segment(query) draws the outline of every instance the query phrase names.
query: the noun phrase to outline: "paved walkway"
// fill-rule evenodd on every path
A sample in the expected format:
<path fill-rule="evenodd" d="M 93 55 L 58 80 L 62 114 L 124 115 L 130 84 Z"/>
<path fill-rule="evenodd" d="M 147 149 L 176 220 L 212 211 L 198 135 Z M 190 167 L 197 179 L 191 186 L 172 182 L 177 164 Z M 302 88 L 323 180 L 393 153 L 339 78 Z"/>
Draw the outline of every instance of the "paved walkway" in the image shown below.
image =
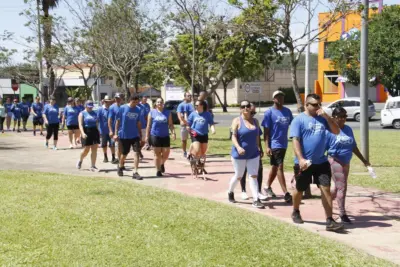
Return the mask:
<path fill-rule="evenodd" d="M 324 213 L 319 199 L 304 200 L 301 208 L 302 216 L 306 223 L 302 225 L 296 226 L 335 240 L 342 242 L 378 257 L 384 258 L 400 265 L 400 196 L 371 189 L 353 186 L 349 186 L 346 205 L 350 218 L 354 220 L 354 224 L 346 227 L 346 233 L 340 234 L 325 232 Z M 18 134 L 8 133 L 0 136 L 0 169 L 12 169 L 51 172 L 88 176 L 99 176 L 132 181 L 131 179 L 132 171 L 126 171 L 124 177 L 120 178 L 116 175 L 116 166 L 109 163 L 102 163 L 103 157 L 100 152 L 97 165 L 101 172 L 93 173 L 89 171 L 89 158 L 84 161 L 82 170 L 77 170 L 75 166 L 79 153 L 78 149 L 68 150 L 67 136 L 60 133 L 59 150 L 55 151 L 44 148 L 43 137 L 33 137 L 31 132 Z M 145 160 L 140 164 L 140 174 L 146 178 L 138 183 L 162 188 L 231 205 L 227 200 L 227 189 L 229 181 L 233 173 L 232 166 L 229 159 L 225 158 L 209 157 L 207 165 L 209 181 L 195 180 L 191 178 L 189 165 L 176 150 L 171 153 L 171 158 L 166 164 L 166 176 L 160 178 L 155 176 L 152 160 L 153 156 L 151 151 L 144 151 Z M 283 221 L 292 224 L 290 217 L 292 207 L 284 202 L 278 182 L 273 185 L 274 192 L 278 193 L 278 198 L 266 202 L 266 210 L 257 210 L 251 207 L 251 200 L 247 201 L 240 200 L 240 186 L 238 185 L 236 192 L 237 207 L 251 210 Z M 132 165 L 132 157 L 128 155 L 127 169 Z M 291 173 L 285 175 L 290 188 Z M 314 195 L 319 195 L 317 188 L 313 188 Z M 268 168 L 264 168 L 264 178 L 268 173 Z M 336 206 L 334 217 L 338 217 Z"/>

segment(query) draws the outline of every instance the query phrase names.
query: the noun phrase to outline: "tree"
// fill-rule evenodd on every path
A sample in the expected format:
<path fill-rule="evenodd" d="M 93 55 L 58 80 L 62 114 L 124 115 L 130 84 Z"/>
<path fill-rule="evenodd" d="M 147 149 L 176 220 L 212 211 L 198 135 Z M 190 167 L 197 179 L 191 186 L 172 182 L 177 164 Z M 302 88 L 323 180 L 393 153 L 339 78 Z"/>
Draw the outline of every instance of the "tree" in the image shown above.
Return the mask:
<path fill-rule="evenodd" d="M 381 13 L 373 15 L 369 23 L 368 50 L 368 74 L 370 80 L 375 77 L 375 81 L 384 85 L 392 95 L 397 94 L 400 87 L 400 41 L 398 37 L 400 34 L 400 6 L 392 5 L 394 6 L 386 6 Z M 347 39 L 343 39 L 331 44 L 328 50 L 331 59 L 332 65 L 341 75 L 346 77 L 348 82 L 358 86 L 360 79 L 360 36 L 361 32 L 357 32 L 347 37 Z"/>

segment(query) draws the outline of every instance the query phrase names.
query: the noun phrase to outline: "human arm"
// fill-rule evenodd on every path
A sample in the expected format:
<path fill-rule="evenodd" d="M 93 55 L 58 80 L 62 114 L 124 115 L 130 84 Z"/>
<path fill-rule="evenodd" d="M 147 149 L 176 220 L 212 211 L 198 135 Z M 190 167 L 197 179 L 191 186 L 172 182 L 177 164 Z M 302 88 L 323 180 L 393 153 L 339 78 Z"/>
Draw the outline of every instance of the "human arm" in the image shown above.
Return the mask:
<path fill-rule="evenodd" d="M 81 133 L 81 137 L 84 139 L 88 138 L 87 137 L 84 131 L 83 126 L 83 116 L 81 112 L 78 116 L 78 119 L 79 129 Z"/>
<path fill-rule="evenodd" d="M 303 170 L 307 169 L 307 164 L 306 160 L 303 156 L 300 140 L 300 138 L 298 137 L 293 137 L 293 142 L 292 140 L 293 145 L 294 153 L 298 160 L 299 164 L 301 170 Z"/>
<path fill-rule="evenodd" d="M 357 146 L 357 144 L 353 149 L 353 153 L 359 158 L 362 163 L 363 161 L 363 163 L 366 167 L 371 165 L 369 161 L 365 159 L 361 152 L 359 150 Z"/>
<path fill-rule="evenodd" d="M 236 149 L 239 155 L 243 155 L 245 154 L 245 150 L 239 145 L 237 138 L 237 133 L 239 126 L 239 120 L 240 119 L 236 118 L 232 121 L 231 130 L 232 128 L 232 142 Z"/>
<path fill-rule="evenodd" d="M 151 127 L 152 121 L 151 114 L 149 113 L 147 117 L 147 122 L 146 133 L 146 137 L 145 139 L 147 144 L 149 142 L 150 134 Z"/>
<path fill-rule="evenodd" d="M 34 117 L 35 116 L 36 118 L 37 115 L 34 110 L 33 105 L 32 105 L 30 109 L 31 115 L 32 113 Z"/>
<path fill-rule="evenodd" d="M 256 124 L 258 128 L 259 134 L 258 132 L 257 140 L 257 144 L 260 154 L 261 159 L 264 155 L 264 152 L 263 151 L 261 138 L 262 132 L 260 126 L 260 125 L 257 119 L 255 119 Z"/>
<path fill-rule="evenodd" d="M 112 139 L 114 137 L 114 133 L 113 124 L 112 126 L 113 122 L 113 118 L 112 113 L 113 115 L 113 110 L 110 106 L 107 119 L 107 122 L 109 130 L 109 135 Z"/>
<path fill-rule="evenodd" d="M 114 140 L 118 140 L 118 130 L 120 126 L 120 119 L 117 119 L 115 125 L 115 134 L 113 134 L 113 136 Z M 110 130 L 110 136 L 112 132 Z M 111 128 L 112 130 L 112 127 Z"/>
<path fill-rule="evenodd" d="M 176 140 L 176 135 L 174 126 L 171 113 L 170 113 L 168 117 L 168 123 L 170 131 L 173 136 L 173 140 Z"/>
<path fill-rule="evenodd" d="M 332 117 L 331 117 L 321 108 L 317 111 L 317 115 L 323 117 L 327 122 L 329 127 L 329 131 L 334 134 L 337 135 L 340 133 L 340 129 L 336 122 L 334 121 Z"/>
<path fill-rule="evenodd" d="M 210 127 L 212 134 L 215 134 L 216 132 L 215 128 L 215 124 L 212 116 L 211 113 L 208 112 L 208 118 L 210 126 Z"/>

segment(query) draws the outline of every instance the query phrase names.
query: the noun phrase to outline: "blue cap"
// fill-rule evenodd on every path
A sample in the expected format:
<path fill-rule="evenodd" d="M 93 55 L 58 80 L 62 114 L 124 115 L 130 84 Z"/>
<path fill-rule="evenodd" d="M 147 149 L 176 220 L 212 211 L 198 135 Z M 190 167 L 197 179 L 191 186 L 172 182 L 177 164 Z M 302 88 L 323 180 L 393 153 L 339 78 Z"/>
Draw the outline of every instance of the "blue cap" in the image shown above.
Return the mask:
<path fill-rule="evenodd" d="M 89 100 L 88 100 L 85 105 L 86 107 L 93 108 L 94 106 L 94 105 L 93 101 Z"/>

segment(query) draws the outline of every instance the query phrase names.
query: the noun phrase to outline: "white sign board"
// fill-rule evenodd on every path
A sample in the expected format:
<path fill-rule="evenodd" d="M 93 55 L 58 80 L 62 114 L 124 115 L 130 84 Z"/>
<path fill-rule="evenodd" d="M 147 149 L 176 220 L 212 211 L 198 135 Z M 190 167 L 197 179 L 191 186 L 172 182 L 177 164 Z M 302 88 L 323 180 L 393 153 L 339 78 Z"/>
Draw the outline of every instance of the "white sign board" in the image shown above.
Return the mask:
<path fill-rule="evenodd" d="M 183 100 L 184 96 L 184 92 L 185 92 L 183 87 L 173 86 L 169 86 L 165 87 L 165 97 L 166 97 L 165 101 L 176 100 Z"/>
<path fill-rule="evenodd" d="M 261 84 L 260 83 L 256 83 L 250 82 L 249 83 L 245 83 L 244 86 L 245 93 L 247 94 L 251 93 L 252 94 L 261 94 L 262 90 Z"/>

